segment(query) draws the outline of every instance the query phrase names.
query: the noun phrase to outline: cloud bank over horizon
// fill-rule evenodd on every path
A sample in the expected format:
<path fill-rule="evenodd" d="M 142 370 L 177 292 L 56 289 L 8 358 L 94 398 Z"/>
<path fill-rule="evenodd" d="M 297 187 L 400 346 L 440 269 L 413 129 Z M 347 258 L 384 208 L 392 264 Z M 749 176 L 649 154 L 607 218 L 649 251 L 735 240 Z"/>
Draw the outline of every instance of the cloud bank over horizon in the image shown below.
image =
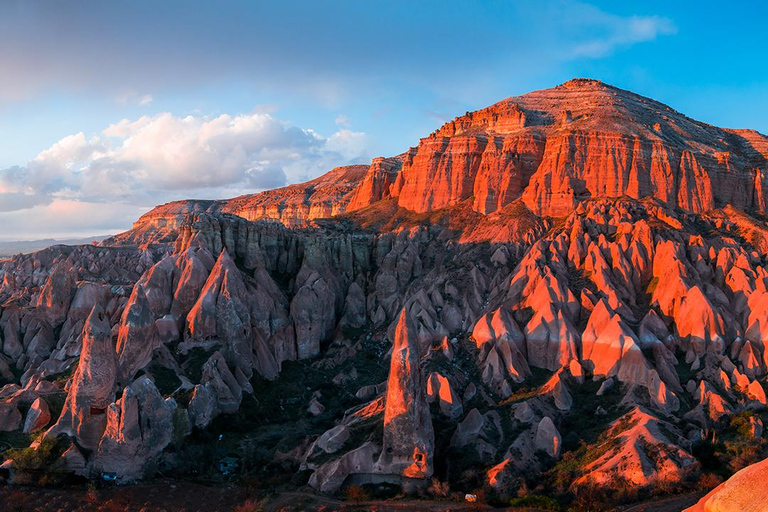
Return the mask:
<path fill-rule="evenodd" d="M 166 112 L 133 120 L 123 119 L 90 136 L 81 132 L 64 137 L 23 166 L 16 166 L 0 169 L 0 220 L 6 220 L 0 228 L 0 238 L 10 238 L 5 231 L 9 225 L 29 238 L 42 236 L 55 226 L 59 232 L 69 224 L 76 229 L 64 233 L 71 236 L 124 228 L 142 212 L 157 204 L 181 198 L 223 198 L 275 188 L 313 178 L 336 166 L 368 162 L 366 134 L 343 127 L 326 137 L 310 129 L 292 126 L 268 112 L 255 111 L 247 114 L 209 116 L 193 115 L 178 117 Z"/>

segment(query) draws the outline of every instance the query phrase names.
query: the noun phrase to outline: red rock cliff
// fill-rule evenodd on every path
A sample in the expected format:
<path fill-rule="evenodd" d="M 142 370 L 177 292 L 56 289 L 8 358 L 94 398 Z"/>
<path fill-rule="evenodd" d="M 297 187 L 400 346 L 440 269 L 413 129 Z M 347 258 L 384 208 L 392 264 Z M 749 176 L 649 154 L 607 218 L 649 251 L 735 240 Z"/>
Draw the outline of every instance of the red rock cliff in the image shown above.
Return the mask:
<path fill-rule="evenodd" d="M 554 88 L 509 98 L 487 108 L 456 118 L 426 138 L 404 155 L 402 167 L 395 179 L 371 167 L 349 208 L 355 209 L 383 198 L 396 197 L 400 206 L 420 213 L 453 205 L 471 198 L 474 211 L 486 214 L 497 210 L 519 198 L 537 215 L 562 216 L 571 212 L 581 199 L 600 197 L 658 197 L 668 205 L 699 213 L 728 203 L 738 208 L 755 208 L 764 212 L 766 206 L 764 175 L 768 169 L 768 138 L 754 131 L 720 129 L 691 119 L 656 101 L 592 80 L 576 79 Z"/>
<path fill-rule="evenodd" d="M 656 197 L 669 206 L 697 213 L 728 205 L 765 212 L 768 204 L 768 137 L 754 131 L 722 129 L 696 121 L 656 101 L 594 80 L 575 79 L 556 87 L 509 98 L 491 106 L 453 119 L 398 157 L 373 159 L 372 165 L 339 167 L 312 181 L 222 201 L 181 201 L 159 206 L 141 218 L 133 228 L 137 239 L 159 241 L 187 215 L 194 212 L 231 213 L 249 220 L 272 219 L 291 227 L 365 208 L 382 200 L 395 201 L 399 207 L 422 214 L 465 202 L 482 215 L 498 212 L 519 199 L 535 215 L 557 217 L 569 215 L 583 199 L 627 196 L 633 198 Z"/>

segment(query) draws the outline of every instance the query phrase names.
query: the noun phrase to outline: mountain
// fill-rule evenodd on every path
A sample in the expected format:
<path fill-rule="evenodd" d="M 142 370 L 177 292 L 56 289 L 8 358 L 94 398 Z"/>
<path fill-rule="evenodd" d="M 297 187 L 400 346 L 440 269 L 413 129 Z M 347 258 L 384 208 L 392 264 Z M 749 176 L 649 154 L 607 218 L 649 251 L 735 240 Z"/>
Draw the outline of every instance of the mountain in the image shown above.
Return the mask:
<path fill-rule="evenodd" d="M 563 216 L 572 212 L 580 200 L 596 197 L 656 197 L 669 206 L 699 212 L 728 204 L 741 208 L 764 208 L 762 177 L 757 172 L 768 156 L 768 139 L 755 133 L 719 129 L 692 120 L 658 102 L 591 80 L 573 80 L 555 88 L 507 99 L 488 108 L 459 117 L 422 141 L 406 162 L 391 192 L 400 205 L 419 212 L 450 205 L 474 196 L 473 208 L 483 213 L 493 212 L 521 195 L 526 206 L 538 215 Z"/>
<path fill-rule="evenodd" d="M 341 167 L 311 182 L 228 200 L 175 202 L 160 206 L 140 218 L 131 230 L 92 246 L 54 247 L 0 262 L 0 331 L 2 335 L 0 414 L 0 442 L 26 446 L 25 434 L 44 432 L 39 447 L 10 453 L 5 476 L 17 481 L 74 474 L 93 479 L 106 472 L 125 483 L 156 475 L 221 479 L 215 461 L 237 454 L 240 474 L 261 486 L 335 493 L 356 485 L 383 494 L 391 486 L 435 495 L 483 491 L 488 499 L 525 506 L 527 493 L 542 494 L 576 510 L 588 510 L 589 502 L 615 506 L 653 494 L 711 488 L 733 472 L 766 456 L 763 426 L 768 417 L 765 383 L 768 370 L 768 231 L 762 177 L 768 169 L 768 139 L 756 132 L 719 129 L 690 119 L 657 102 L 593 80 L 576 79 L 555 88 L 512 98 L 455 119 L 400 156 L 375 159 L 370 166 Z"/>
<path fill-rule="evenodd" d="M 364 174 L 359 166 L 337 169 L 314 181 L 263 193 L 214 203 L 208 210 L 234 213 L 249 219 L 272 218 L 289 225 L 302 225 L 311 220 L 360 209 L 384 199 L 394 199 L 401 208 L 421 213 L 469 202 L 473 210 L 483 214 L 492 213 L 519 199 L 537 216 L 567 217 L 583 199 L 603 197 L 657 198 L 667 206 L 698 213 L 727 205 L 766 212 L 766 167 L 768 163 L 768 137 L 751 130 L 722 129 L 693 120 L 663 104 L 595 80 L 575 79 L 556 87 L 504 100 L 487 108 L 457 117 L 396 158 L 376 158 Z M 144 217 L 163 215 L 167 204 Z M 181 209 L 185 202 L 176 202 L 172 207 Z"/>

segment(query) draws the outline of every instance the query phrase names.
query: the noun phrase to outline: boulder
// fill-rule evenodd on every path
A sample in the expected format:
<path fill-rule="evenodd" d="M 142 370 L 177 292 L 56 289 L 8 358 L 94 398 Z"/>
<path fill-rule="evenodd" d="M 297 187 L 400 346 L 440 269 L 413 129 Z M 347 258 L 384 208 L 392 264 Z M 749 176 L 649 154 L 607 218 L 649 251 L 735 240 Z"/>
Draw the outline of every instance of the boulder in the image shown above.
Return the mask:
<path fill-rule="evenodd" d="M 203 366 L 201 383 L 195 386 L 193 394 L 189 404 L 189 414 L 193 425 L 199 428 L 204 428 L 219 414 L 231 414 L 237 411 L 241 402 L 243 389 L 237 379 L 233 374 L 220 352 L 215 351 Z"/>
<path fill-rule="evenodd" d="M 546 452 L 550 457 L 559 458 L 561 451 L 562 440 L 559 432 L 555 426 L 550 416 L 546 416 L 537 424 L 534 442 L 536 449 Z"/>
<path fill-rule="evenodd" d="M 316 440 L 315 445 L 326 453 L 334 453 L 341 449 L 346 442 L 350 437 L 350 429 L 344 425 L 339 425 L 327 431 Z"/>
<path fill-rule="evenodd" d="M 476 451 L 479 458 L 488 461 L 494 459 L 498 450 L 498 446 L 503 437 L 503 432 L 499 415 L 494 411 L 489 411 L 482 415 L 476 408 L 470 411 L 461 423 L 457 426 L 451 439 L 451 447 L 460 448 L 467 446 L 471 446 Z"/>
<path fill-rule="evenodd" d="M 51 414 L 47 402 L 41 398 L 37 398 L 32 404 L 27 414 L 24 425 L 23 431 L 25 434 L 29 434 L 37 432 L 48 426 L 51 420 Z"/>
<path fill-rule="evenodd" d="M 15 431 L 21 428 L 22 421 L 22 417 L 20 412 L 15 404 L 0 402 L 0 432 L 6 432 Z"/>
<path fill-rule="evenodd" d="M 457 418 L 463 416 L 463 409 L 461 400 L 454 390 L 447 378 L 436 372 L 432 372 L 427 379 L 427 389 L 426 391 L 429 402 L 438 401 L 441 413 L 451 418 Z"/>
<path fill-rule="evenodd" d="M 93 465 L 97 472 L 114 472 L 121 482 L 130 482 L 152 474 L 147 473 L 165 448 L 172 442 L 174 433 L 173 416 L 177 406 L 174 398 L 163 399 L 149 377 L 143 376 L 124 389 L 120 399 L 109 406 L 107 414 L 107 424 L 94 459 Z"/>
<path fill-rule="evenodd" d="M 87 465 L 87 460 L 74 443 L 73 443 L 64 451 L 59 460 L 55 462 L 52 468 L 54 470 L 59 470 L 72 473 L 79 476 L 87 477 L 89 474 L 89 469 Z"/>
<path fill-rule="evenodd" d="M 311 487 L 323 493 L 334 493 L 340 488 L 349 475 L 354 474 L 370 474 L 374 472 L 374 462 L 379 449 L 374 443 L 368 442 L 358 448 L 349 452 L 338 458 L 319 467 L 311 476 L 308 483 Z"/>
<path fill-rule="evenodd" d="M 695 505 L 685 510 L 684 512 L 765 512 L 768 501 L 768 459 L 751 465 L 739 471 L 706 495 Z"/>

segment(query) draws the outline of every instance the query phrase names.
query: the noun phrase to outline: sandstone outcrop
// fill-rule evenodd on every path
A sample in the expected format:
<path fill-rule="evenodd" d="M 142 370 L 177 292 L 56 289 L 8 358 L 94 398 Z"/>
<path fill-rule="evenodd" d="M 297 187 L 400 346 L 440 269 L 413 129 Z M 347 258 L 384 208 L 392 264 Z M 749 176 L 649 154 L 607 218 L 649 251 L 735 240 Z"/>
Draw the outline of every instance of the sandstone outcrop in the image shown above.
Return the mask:
<path fill-rule="evenodd" d="M 395 331 L 385 403 L 383 444 L 381 454 L 375 468 L 377 472 L 400 475 L 411 478 L 429 478 L 433 472 L 434 436 L 430 411 L 426 396 L 426 388 L 421 369 L 421 352 L 415 330 L 408 311 L 404 308 L 400 314 Z"/>
<path fill-rule="evenodd" d="M 368 167 L 360 165 L 353 165 L 334 169 L 318 178 L 304 183 L 218 201 L 197 200 L 193 201 L 179 201 L 163 204 L 151 210 L 135 222 L 132 229 L 127 232 L 105 240 L 103 245 L 134 245 L 145 246 L 172 241 L 174 236 L 192 214 L 207 213 L 233 214 L 248 220 L 274 220 L 290 227 L 307 225 L 315 219 L 329 218 L 345 212 L 350 201 L 355 195 Z"/>
<path fill-rule="evenodd" d="M 503 435 L 500 416 L 495 412 L 491 411 L 481 414 L 477 408 L 471 410 L 456 428 L 451 438 L 451 447 L 456 448 L 472 447 L 480 460 L 490 460 L 494 459 L 498 451 L 497 447 Z"/>
<path fill-rule="evenodd" d="M 350 474 L 369 474 L 374 472 L 374 461 L 379 449 L 374 443 L 366 443 L 360 447 L 347 453 L 343 456 L 320 467 L 312 475 L 309 481 L 309 485 L 321 492 L 328 493 L 334 492 L 338 490 Z"/>
<path fill-rule="evenodd" d="M 622 478 L 639 487 L 650 485 L 660 481 L 680 481 L 697 463 L 688 450 L 679 446 L 682 435 L 676 428 L 639 408 L 635 408 L 613 424 L 609 434 L 619 441 L 603 455 L 583 469 L 585 475 L 580 480 L 604 484 L 614 478 Z M 668 439 L 669 434 L 677 435 L 679 439 Z M 603 442 L 610 442 L 610 438 L 606 438 Z"/>
<path fill-rule="evenodd" d="M 51 415 L 49 405 L 41 398 L 37 398 L 32 404 L 25 419 L 23 430 L 24 434 L 29 434 L 37 432 L 47 427 L 51 420 Z"/>
<path fill-rule="evenodd" d="M 559 432 L 552 421 L 550 417 L 544 417 L 537 426 L 534 443 L 537 449 L 544 451 L 551 457 L 556 458 L 560 457 L 562 440 Z"/>
<path fill-rule="evenodd" d="M 61 414 L 55 425 L 45 433 L 47 437 L 55 437 L 63 432 L 75 438 L 80 446 L 90 450 L 96 449 L 107 424 L 107 409 L 114 399 L 117 370 L 117 360 L 115 350 L 111 337 L 111 330 L 103 309 L 97 304 L 93 308 L 85 323 L 83 330 L 83 345 L 79 363 L 75 373 Z"/>
<path fill-rule="evenodd" d="M 21 413 L 15 405 L 7 403 L 0 403 L 0 431 L 4 432 L 8 432 L 17 430 L 21 427 L 22 419 Z"/>
<path fill-rule="evenodd" d="M 766 162 L 765 138 L 745 131 L 717 129 L 692 120 L 657 102 L 594 80 L 573 80 L 557 87 L 510 98 L 484 109 L 469 113 L 446 124 L 403 155 L 401 168 L 394 179 L 390 173 L 372 167 L 355 197 L 355 208 L 389 197 L 396 197 L 400 206 L 420 213 L 454 205 L 472 197 L 475 211 L 485 214 L 498 210 L 520 197 L 533 212 L 540 215 L 563 216 L 573 211 L 581 200 L 592 197 L 658 197 L 667 205 L 695 212 L 710 210 L 721 204 L 730 204 L 738 208 L 764 207 L 764 178 L 753 170 Z"/>
<path fill-rule="evenodd" d="M 236 412 L 242 399 L 243 388 L 231 371 L 224 358 L 220 352 L 215 352 L 203 366 L 201 383 L 195 386 L 193 394 L 189 403 L 189 414 L 194 426 L 205 427 L 218 415 L 224 413 L 230 414 Z"/>
<path fill-rule="evenodd" d="M 445 415 L 452 418 L 457 418 L 463 416 L 463 409 L 461 400 L 455 392 L 448 379 L 439 373 L 433 372 L 427 377 L 427 396 L 429 402 L 437 401 L 439 405 L 441 412 Z"/>
<path fill-rule="evenodd" d="M 94 469 L 99 473 L 104 472 L 115 473 L 122 482 L 132 481 L 145 476 L 145 470 L 153 464 L 168 444 L 172 441 L 173 431 L 173 416 L 176 409 L 176 402 L 171 398 L 164 400 L 150 379 L 145 376 L 138 379 L 124 389 L 121 398 L 110 405 L 106 413 L 107 423 L 93 462 Z"/>
<path fill-rule="evenodd" d="M 739 471 L 726 481 L 714 489 L 700 500 L 696 505 L 685 510 L 687 512 L 759 512 L 763 510 L 768 502 L 768 485 L 766 485 L 766 471 L 768 471 L 768 461 L 764 460 Z"/>

